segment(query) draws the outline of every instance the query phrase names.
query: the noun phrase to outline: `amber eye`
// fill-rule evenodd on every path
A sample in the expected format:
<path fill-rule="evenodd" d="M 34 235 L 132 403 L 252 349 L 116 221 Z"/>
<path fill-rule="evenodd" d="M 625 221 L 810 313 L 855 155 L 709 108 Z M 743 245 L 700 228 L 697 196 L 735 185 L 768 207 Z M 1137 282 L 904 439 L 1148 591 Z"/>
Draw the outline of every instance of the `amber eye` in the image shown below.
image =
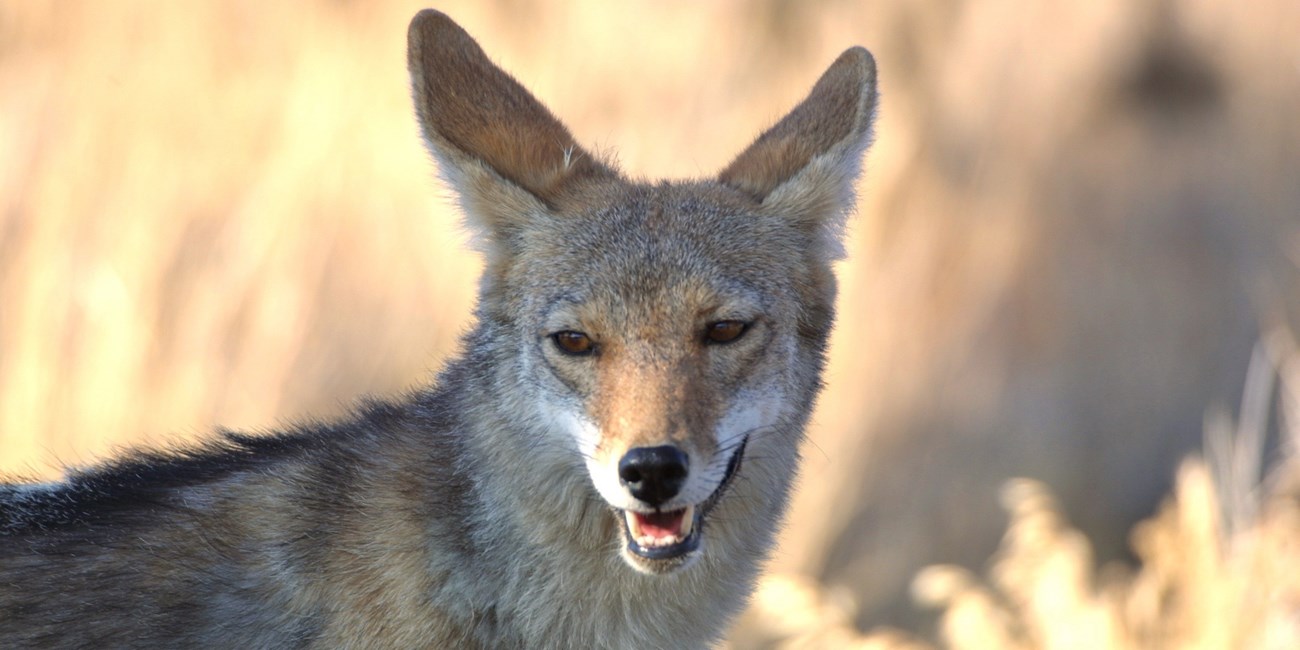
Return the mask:
<path fill-rule="evenodd" d="M 749 323 L 742 321 L 729 320 L 725 321 L 720 321 L 709 324 L 706 331 L 706 339 L 708 343 L 724 344 L 733 342 L 740 338 L 749 328 Z"/>
<path fill-rule="evenodd" d="M 581 332 L 566 330 L 551 335 L 555 347 L 561 352 L 567 355 L 580 356 L 591 354 L 594 350 L 594 343 L 588 335 Z"/>

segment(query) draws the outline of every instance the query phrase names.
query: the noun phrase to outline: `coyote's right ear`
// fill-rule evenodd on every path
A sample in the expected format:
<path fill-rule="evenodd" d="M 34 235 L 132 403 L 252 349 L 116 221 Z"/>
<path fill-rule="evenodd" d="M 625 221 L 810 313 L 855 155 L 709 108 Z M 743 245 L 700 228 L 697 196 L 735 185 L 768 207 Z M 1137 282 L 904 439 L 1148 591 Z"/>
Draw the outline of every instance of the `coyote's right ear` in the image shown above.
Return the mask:
<path fill-rule="evenodd" d="M 760 202 L 766 212 L 796 221 L 808 231 L 824 256 L 833 259 L 842 256 L 841 239 L 845 218 L 855 205 L 854 186 L 860 172 L 862 155 L 869 144 L 876 106 L 876 66 L 871 54 L 862 47 L 854 47 L 844 52 L 819 79 L 806 99 L 738 156 L 718 177 L 721 182 L 749 195 Z"/>
<path fill-rule="evenodd" d="M 550 112 L 514 79 L 491 62 L 473 39 L 446 15 L 428 8 L 415 15 L 408 30 L 408 64 L 415 106 L 422 132 L 445 180 L 457 191 L 470 226 L 487 241 L 489 253 L 509 249 L 514 234 L 550 208 L 576 180 L 618 176 L 615 172 L 583 151 L 566 128 Z"/>

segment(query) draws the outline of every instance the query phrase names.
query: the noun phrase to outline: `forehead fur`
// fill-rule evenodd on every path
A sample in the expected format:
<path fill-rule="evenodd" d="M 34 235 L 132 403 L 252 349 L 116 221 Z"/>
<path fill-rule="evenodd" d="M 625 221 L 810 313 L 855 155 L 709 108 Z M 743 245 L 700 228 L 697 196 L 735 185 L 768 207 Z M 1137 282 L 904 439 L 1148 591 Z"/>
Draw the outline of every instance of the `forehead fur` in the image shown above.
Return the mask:
<path fill-rule="evenodd" d="M 514 266 L 526 279 L 548 281 L 547 272 L 563 273 L 565 282 L 582 285 L 584 280 L 605 283 L 615 279 L 629 290 L 672 282 L 676 277 L 714 277 L 769 287 L 775 279 L 795 273 L 802 262 L 781 251 L 799 250 L 803 232 L 789 221 L 766 214 L 756 202 L 733 190 L 706 181 L 629 186 L 615 199 L 601 204 L 585 205 L 550 216 L 522 235 L 527 244 L 520 247 Z M 786 264 L 774 268 L 774 258 Z"/>

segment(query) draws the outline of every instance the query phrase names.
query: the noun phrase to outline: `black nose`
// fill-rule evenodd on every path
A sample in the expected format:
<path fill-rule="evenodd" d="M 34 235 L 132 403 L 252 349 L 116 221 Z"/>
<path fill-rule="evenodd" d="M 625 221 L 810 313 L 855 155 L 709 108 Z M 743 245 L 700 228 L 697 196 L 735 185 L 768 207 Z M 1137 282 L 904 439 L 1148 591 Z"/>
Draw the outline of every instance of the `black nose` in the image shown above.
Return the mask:
<path fill-rule="evenodd" d="M 666 502 L 677 495 L 686 478 L 688 469 L 688 456 L 675 446 L 666 446 L 633 448 L 624 455 L 619 464 L 619 475 L 622 482 L 635 498 L 656 507 Z"/>

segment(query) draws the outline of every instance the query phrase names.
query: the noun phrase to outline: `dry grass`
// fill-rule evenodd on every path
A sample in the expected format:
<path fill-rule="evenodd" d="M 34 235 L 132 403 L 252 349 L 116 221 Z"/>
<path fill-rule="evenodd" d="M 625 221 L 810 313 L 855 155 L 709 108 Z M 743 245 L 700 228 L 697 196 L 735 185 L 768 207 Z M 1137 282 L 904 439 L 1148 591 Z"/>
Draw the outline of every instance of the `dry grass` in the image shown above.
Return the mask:
<path fill-rule="evenodd" d="M 645 177 L 708 175 L 797 99 L 838 52 L 852 44 L 868 45 L 880 61 L 884 106 L 842 277 L 840 324 L 791 522 L 758 605 L 803 612 L 807 620 L 737 629 L 737 646 L 816 631 L 804 644 L 840 645 L 881 624 L 923 630 L 931 618 L 907 598 L 917 574 L 951 647 L 1051 644 L 1068 622 L 1122 644 L 1217 647 L 1200 627 L 1222 619 L 1229 633 L 1294 634 L 1294 587 L 1280 583 L 1296 557 L 1286 481 L 1260 478 L 1276 428 L 1269 417 L 1202 415 L 1246 384 L 1253 340 L 1298 316 L 1300 171 L 1300 6 L 1289 0 L 1260 0 L 1246 9 L 1225 0 L 1119 0 L 1027 6 L 1018 0 L 973 3 L 731 0 L 713 3 L 472 1 L 440 3 L 593 147 L 616 150 L 626 172 Z M 328 417 L 363 393 L 390 393 L 423 380 L 453 348 L 467 322 L 478 268 L 416 137 L 403 68 L 404 26 L 423 1 L 280 3 L 229 0 L 206 2 L 0 2 L 0 473 L 45 479 L 125 445 L 183 441 L 220 425 L 259 429 L 305 415 Z M 1174 500 L 1136 534 L 1140 570 L 1092 572 L 1125 554 L 1129 530 L 1173 490 Z M 1211 431 L 1225 430 L 1207 465 L 1177 465 Z M 996 506 L 999 489 L 1012 476 L 1032 477 L 1006 490 L 1012 522 Z"/>
<path fill-rule="evenodd" d="M 1018 479 L 1004 485 L 1002 501 L 1012 520 L 985 577 L 952 565 L 929 566 L 917 575 L 911 589 L 917 605 L 939 609 L 941 647 L 951 649 L 1059 650 L 1233 648 L 1282 649 L 1300 647 L 1300 413 L 1300 356 L 1291 338 L 1278 332 L 1271 341 L 1271 356 L 1262 345 L 1252 365 L 1252 382 L 1247 385 L 1239 423 L 1219 419 L 1207 429 L 1207 459 L 1189 459 L 1178 471 L 1174 491 L 1155 516 L 1134 527 L 1130 539 L 1138 563 L 1135 569 L 1113 563 L 1099 572 L 1087 537 L 1069 525 L 1047 487 L 1037 481 Z M 855 629 L 852 597 L 797 576 L 776 575 L 766 578 L 743 625 L 751 644 L 779 648 L 848 648 L 906 650 L 932 647 L 912 636 L 887 629 L 864 634 Z M 1272 377 L 1283 378 L 1278 397 L 1284 428 L 1283 454 L 1266 475 L 1241 475 L 1242 465 L 1259 467 L 1272 400 Z"/>
<path fill-rule="evenodd" d="M 324 8 L 307 14 L 251 3 L 54 5 L 19 3 L 4 7 L 6 31 L 0 77 L 7 103 L 0 115 L 3 148 L 0 302 L 5 305 L 0 324 L 0 469 L 47 475 L 53 465 L 93 460 L 114 446 L 170 432 L 199 433 L 218 422 L 267 427 L 278 418 L 318 410 L 337 411 L 336 399 L 370 390 L 391 391 L 412 381 L 450 346 L 471 300 L 474 262 L 458 250 L 456 232 L 431 189 L 429 167 L 412 136 L 403 76 L 400 19 Z"/>

